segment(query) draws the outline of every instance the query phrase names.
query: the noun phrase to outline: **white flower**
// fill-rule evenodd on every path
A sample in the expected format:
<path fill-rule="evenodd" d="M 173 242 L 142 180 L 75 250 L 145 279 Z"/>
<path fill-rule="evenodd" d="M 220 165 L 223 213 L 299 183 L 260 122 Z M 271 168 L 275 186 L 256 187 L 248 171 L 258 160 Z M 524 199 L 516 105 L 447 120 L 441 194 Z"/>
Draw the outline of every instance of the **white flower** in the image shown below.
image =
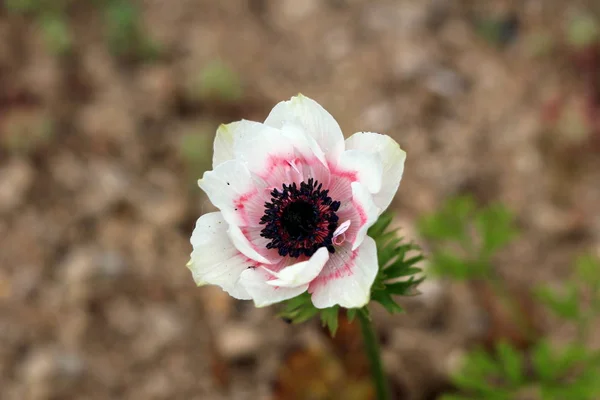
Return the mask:
<path fill-rule="evenodd" d="M 258 308 L 295 297 L 308 290 L 316 307 L 323 308 L 339 305 L 348 308 L 362 307 L 369 302 L 371 287 L 379 269 L 375 241 L 367 235 L 367 230 L 389 205 L 399 186 L 404 167 L 405 153 L 390 136 L 367 132 L 356 133 L 345 141 L 339 125 L 331 115 L 312 99 L 299 95 L 275 106 L 263 124 L 245 120 L 219 126 L 214 143 L 213 170 L 205 173 L 199 184 L 211 201 L 221 211 L 205 214 L 199 218 L 191 238 L 193 251 L 188 265 L 197 284 L 212 284 L 220 286 L 237 299 L 252 299 Z"/>

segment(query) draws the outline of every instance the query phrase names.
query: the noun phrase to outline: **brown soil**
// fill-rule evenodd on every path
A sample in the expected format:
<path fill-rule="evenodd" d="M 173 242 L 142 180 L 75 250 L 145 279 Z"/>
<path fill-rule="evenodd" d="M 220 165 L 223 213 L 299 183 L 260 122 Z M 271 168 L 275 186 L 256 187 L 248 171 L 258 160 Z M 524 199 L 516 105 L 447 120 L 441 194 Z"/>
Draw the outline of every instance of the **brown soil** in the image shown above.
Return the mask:
<path fill-rule="evenodd" d="M 560 40 L 569 2 L 298 0 L 267 1 L 147 0 L 140 2 L 144 26 L 153 42 L 160 44 L 160 56 L 149 61 L 110 53 L 99 11 L 83 1 L 68 9 L 74 40 L 72 53 L 58 56 L 50 52 L 34 15 L 19 15 L 0 8 L 0 360 L 0 398 L 5 399 L 235 399 L 292 398 L 287 368 L 309 369 L 323 356 L 329 364 L 321 375 L 307 377 L 324 394 L 314 399 L 338 399 L 326 389 L 344 387 L 352 377 L 364 377 L 364 359 L 342 356 L 361 351 L 351 327 L 344 339 L 331 342 L 315 322 L 292 327 L 276 317 L 276 308 L 254 309 L 250 303 L 231 300 L 217 288 L 196 288 L 185 265 L 190 252 L 189 237 L 196 217 L 212 208 L 193 183 L 209 164 L 212 136 L 218 124 L 241 118 L 263 120 L 273 104 L 300 92 L 321 102 L 338 120 L 346 135 L 363 130 L 391 134 L 409 154 L 403 182 L 392 206 L 407 236 L 419 241 L 414 222 L 455 194 L 472 193 L 481 204 L 501 200 L 517 214 L 521 238 L 498 257 L 497 268 L 511 288 L 525 297 L 532 284 L 558 280 L 569 273 L 572 257 L 583 250 L 600 251 L 600 108 L 587 104 L 591 85 Z M 409 314 L 391 317 L 374 306 L 375 319 L 382 336 L 386 364 L 399 399 L 434 399 L 447 385 L 447 376 L 464 350 L 472 343 L 516 334 L 502 327 L 501 311 L 489 311 L 486 289 L 430 280 L 422 287 L 423 295 L 403 302 Z M 195 85 L 203 68 L 217 59 L 240 75 L 244 96 L 234 102 L 202 97 Z M 479 35 L 474 22 L 482 16 L 507 17 L 513 11 L 520 22 L 513 41 L 497 47 Z M 557 97 L 575 110 L 587 108 L 592 122 L 583 139 L 544 115 Z M 555 34 L 556 51 L 536 56 L 535 34 Z M 544 320 L 540 329 L 557 336 L 571 334 Z M 356 380 L 355 398 L 369 398 L 370 390 Z M 196 134 L 191 158 L 181 142 L 191 134 Z M 482 306 L 492 314 L 491 320 L 482 319 Z"/>

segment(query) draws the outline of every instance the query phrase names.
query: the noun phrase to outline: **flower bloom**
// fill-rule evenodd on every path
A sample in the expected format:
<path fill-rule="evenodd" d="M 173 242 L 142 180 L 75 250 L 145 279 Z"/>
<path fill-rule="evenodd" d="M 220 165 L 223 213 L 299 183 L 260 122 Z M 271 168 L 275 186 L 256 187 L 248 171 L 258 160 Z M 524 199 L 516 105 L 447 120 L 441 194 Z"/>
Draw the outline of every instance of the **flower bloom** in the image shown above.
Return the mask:
<path fill-rule="evenodd" d="M 389 205 L 399 186 L 404 167 L 405 153 L 390 136 L 367 132 L 356 133 L 345 141 L 340 127 L 333 117 L 314 100 L 299 95 L 275 105 L 264 123 L 243 120 L 219 126 L 214 143 L 213 170 L 205 173 L 199 184 L 210 200 L 220 211 L 205 214 L 198 219 L 191 238 L 193 249 L 189 266 L 196 284 L 217 284 L 235 298 L 253 300 L 256 306 L 261 307 L 295 297 L 308 290 L 314 305 L 319 309 L 338 305 L 348 308 L 362 307 L 369 302 L 371 287 L 378 271 L 378 263 L 375 241 L 366 235 L 368 229 Z"/>

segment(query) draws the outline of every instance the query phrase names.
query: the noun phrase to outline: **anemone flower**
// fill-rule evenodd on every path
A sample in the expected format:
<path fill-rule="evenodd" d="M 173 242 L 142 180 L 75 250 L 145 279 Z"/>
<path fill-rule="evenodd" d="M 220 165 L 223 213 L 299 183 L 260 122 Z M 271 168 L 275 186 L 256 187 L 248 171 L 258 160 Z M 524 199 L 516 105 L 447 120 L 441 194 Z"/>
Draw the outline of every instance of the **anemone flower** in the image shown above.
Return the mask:
<path fill-rule="evenodd" d="M 362 307 L 369 302 L 371 287 L 379 270 L 375 241 L 367 235 L 367 230 L 389 205 L 400 184 L 406 154 L 393 139 L 386 135 L 368 132 L 355 133 L 346 140 L 336 120 L 317 102 L 300 94 L 275 106 L 263 123 L 244 120 L 219 126 L 214 143 L 213 170 L 205 172 L 198 184 L 219 211 L 205 214 L 198 219 L 191 238 L 193 249 L 188 266 L 197 285 L 209 284 L 218 285 L 236 299 L 252 299 L 258 308 L 295 297 L 308 290 L 315 308 L 325 308 L 337 305 L 348 308 Z"/>

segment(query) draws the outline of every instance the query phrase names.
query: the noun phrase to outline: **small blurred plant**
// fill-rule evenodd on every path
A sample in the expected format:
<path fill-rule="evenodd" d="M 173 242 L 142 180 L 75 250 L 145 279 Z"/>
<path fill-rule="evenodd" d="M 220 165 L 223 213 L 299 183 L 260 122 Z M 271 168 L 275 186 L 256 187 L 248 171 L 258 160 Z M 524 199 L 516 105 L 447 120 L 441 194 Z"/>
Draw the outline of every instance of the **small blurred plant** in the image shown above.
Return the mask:
<path fill-rule="evenodd" d="M 188 87 L 188 95 L 192 100 L 197 101 L 216 100 L 224 102 L 231 102 L 238 101 L 243 96 L 243 88 L 239 75 L 228 66 L 220 61 L 216 60 L 211 62 L 201 69 L 198 75 L 193 78 Z"/>
<path fill-rule="evenodd" d="M 71 51 L 73 44 L 73 38 L 65 15 L 61 13 L 52 13 L 48 12 L 41 15 L 38 21 L 40 27 L 47 47 L 52 53 L 60 56 L 67 54 Z"/>
<path fill-rule="evenodd" d="M 396 302 L 392 296 L 410 296 L 417 293 L 416 288 L 425 278 L 424 277 L 416 278 L 415 275 L 420 273 L 421 269 L 416 266 L 423 258 L 418 251 L 418 247 L 411 243 L 404 242 L 402 237 L 398 236 L 397 229 L 390 229 L 390 225 L 393 219 L 393 214 L 386 212 L 379 217 L 378 221 L 368 230 L 368 235 L 375 240 L 377 247 L 379 271 L 371 290 L 371 300 L 378 302 L 390 313 L 396 313 L 404 311 Z M 328 328 L 332 336 L 337 332 L 339 306 L 323 309 L 318 309 L 312 304 L 310 294 L 306 292 L 301 295 L 286 302 L 280 316 L 293 323 L 299 323 L 304 322 L 319 314 L 323 326 Z M 360 312 L 364 317 L 369 318 L 367 308 L 361 309 L 348 309 L 347 314 L 349 321 L 353 321 Z M 417 255 L 408 256 L 412 252 Z"/>
<path fill-rule="evenodd" d="M 139 8 L 130 0 L 94 0 L 89 3 L 103 11 L 108 47 L 115 56 L 143 60 L 153 60 L 160 55 L 160 47 L 148 37 L 142 26 Z M 3 5 L 10 13 L 29 15 L 33 17 L 40 28 L 49 51 L 59 56 L 69 54 L 73 48 L 74 38 L 70 24 L 69 9 L 74 0 L 6 0 Z"/>
<path fill-rule="evenodd" d="M 431 253 L 428 257 L 432 268 L 432 272 L 440 276 L 457 280 L 488 279 L 493 279 L 492 258 L 496 252 L 505 246 L 515 237 L 517 233 L 511 213 L 499 203 L 480 209 L 476 209 L 474 200 L 470 197 L 463 196 L 449 200 L 440 210 L 421 219 L 419 223 L 419 230 L 424 239 L 429 240 L 431 247 Z"/>
<path fill-rule="evenodd" d="M 512 43 L 518 36 L 520 28 L 520 22 L 517 15 L 514 13 L 510 13 L 505 15 L 481 17 L 476 20 L 474 27 L 477 34 L 489 43 L 500 48 L 504 47 Z"/>
<path fill-rule="evenodd" d="M 593 45 L 600 40 L 600 25 L 592 15 L 588 14 L 573 14 L 568 22 L 566 35 L 568 44 L 569 44 L 577 49 L 584 49 L 591 45 Z"/>
<path fill-rule="evenodd" d="M 73 40 L 72 33 L 68 21 L 68 10 L 69 0 L 58 0 L 54 1 L 40 0 L 6 0 L 4 6 L 10 13 L 29 15 L 34 17 L 38 26 L 42 33 L 43 39 L 49 51 L 58 56 L 64 55 L 68 53 L 72 50 Z"/>
<path fill-rule="evenodd" d="M 180 137 L 178 150 L 181 158 L 185 164 L 190 177 L 190 182 L 193 182 L 193 187 L 196 187 L 196 178 L 191 177 L 202 176 L 203 172 L 211 168 L 211 157 L 213 136 L 208 133 L 210 128 L 207 126 L 201 126 L 193 131 L 185 133 Z"/>
<path fill-rule="evenodd" d="M 160 54 L 160 50 L 157 44 L 146 35 L 142 26 L 140 11 L 138 7 L 129 0 L 105 0 L 103 5 L 105 18 L 107 40 L 109 48 L 113 54 L 119 57 L 133 57 L 148 60 L 156 59 Z"/>
<path fill-rule="evenodd" d="M 600 350 L 593 350 L 586 347 L 590 323 L 600 315 L 600 260 L 591 256 L 583 256 L 576 263 L 575 273 L 565 284 L 565 291 L 558 292 L 546 287 L 537 288 L 538 299 L 560 318 L 575 325 L 579 334 L 576 341 L 571 342 L 559 350 L 553 349 L 547 340 L 539 340 L 526 355 L 507 342 L 498 342 L 492 354 L 479 349 L 471 352 L 466 356 L 462 368 L 452 377 L 452 381 L 461 393 L 443 395 L 442 400 L 471 400 L 480 399 L 503 400 L 517 399 L 526 394 L 531 398 L 546 400 L 592 400 L 600 398 Z"/>

